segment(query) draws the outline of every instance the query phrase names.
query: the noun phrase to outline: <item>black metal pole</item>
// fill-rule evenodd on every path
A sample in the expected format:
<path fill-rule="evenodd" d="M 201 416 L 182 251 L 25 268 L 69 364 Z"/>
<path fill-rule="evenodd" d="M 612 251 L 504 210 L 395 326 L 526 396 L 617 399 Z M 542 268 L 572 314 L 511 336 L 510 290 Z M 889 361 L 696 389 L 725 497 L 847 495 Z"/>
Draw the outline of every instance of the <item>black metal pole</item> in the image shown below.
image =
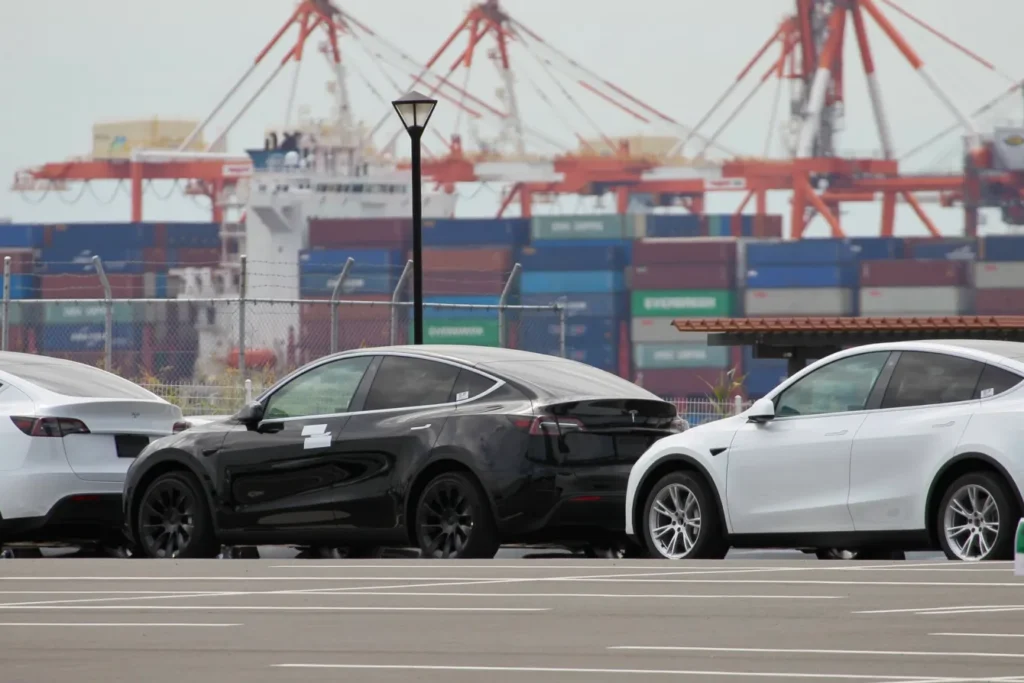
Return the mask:
<path fill-rule="evenodd" d="M 411 156 L 412 160 L 412 201 L 413 223 L 413 296 L 414 318 L 414 344 L 423 344 L 423 282 L 422 259 L 422 213 L 421 190 L 421 129 L 410 129 L 412 144 Z"/>

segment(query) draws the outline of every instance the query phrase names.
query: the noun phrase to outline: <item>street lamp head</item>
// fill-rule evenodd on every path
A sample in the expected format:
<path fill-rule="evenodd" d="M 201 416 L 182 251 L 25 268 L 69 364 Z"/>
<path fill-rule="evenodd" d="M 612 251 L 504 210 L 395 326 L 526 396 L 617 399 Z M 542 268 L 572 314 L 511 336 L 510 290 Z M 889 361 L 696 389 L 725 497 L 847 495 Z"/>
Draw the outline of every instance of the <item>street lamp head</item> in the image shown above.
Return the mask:
<path fill-rule="evenodd" d="M 392 103 L 409 135 L 422 133 L 426 126 L 438 101 L 412 90 Z"/>

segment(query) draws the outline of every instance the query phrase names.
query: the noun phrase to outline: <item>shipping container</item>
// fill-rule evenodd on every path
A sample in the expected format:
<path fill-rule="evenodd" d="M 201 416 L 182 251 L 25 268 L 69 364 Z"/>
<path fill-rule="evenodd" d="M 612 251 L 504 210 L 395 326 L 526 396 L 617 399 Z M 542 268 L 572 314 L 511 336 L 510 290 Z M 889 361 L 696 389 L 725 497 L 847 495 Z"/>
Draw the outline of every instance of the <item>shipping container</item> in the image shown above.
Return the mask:
<path fill-rule="evenodd" d="M 865 287 L 944 287 L 967 286 L 969 279 L 968 264 L 962 261 L 926 260 L 916 260 L 905 259 L 889 261 L 865 261 L 860 264 L 860 286 Z"/>
<path fill-rule="evenodd" d="M 142 296 L 145 298 L 156 298 L 163 299 L 169 297 L 169 279 L 167 273 L 146 273 L 142 275 L 143 283 L 143 292 Z"/>
<path fill-rule="evenodd" d="M 169 267 L 211 267 L 218 266 L 221 262 L 221 249 L 217 247 L 196 248 L 189 247 L 187 248 L 172 248 L 167 250 L 167 262 Z"/>
<path fill-rule="evenodd" d="M 389 321 L 392 308 L 390 295 L 353 295 L 346 296 L 343 302 L 337 305 L 338 313 L 338 319 L 344 323 L 350 322 L 373 321 Z M 301 304 L 300 313 L 300 320 L 314 322 L 329 321 L 331 316 L 329 298 L 325 297 L 319 302 Z"/>
<path fill-rule="evenodd" d="M 403 251 L 399 249 L 315 249 L 299 251 L 299 264 L 300 272 L 306 274 L 322 274 L 339 275 L 348 258 L 353 258 L 352 273 L 358 268 L 378 273 L 395 271 L 396 279 L 407 261 L 403 256 Z"/>
<path fill-rule="evenodd" d="M 148 247 L 165 246 L 156 242 L 156 232 L 152 224 L 144 223 L 76 223 L 47 225 L 44 229 L 42 247 L 74 253 L 87 250 L 102 250 L 108 248 L 134 250 L 140 251 Z"/>
<path fill-rule="evenodd" d="M 784 288 L 849 288 L 857 286 L 859 278 L 858 269 L 853 265 L 832 266 L 828 265 L 792 265 L 788 266 L 749 266 L 746 272 L 745 283 L 747 287 L 759 289 Z"/>
<path fill-rule="evenodd" d="M 767 316 L 851 316 L 856 314 L 856 290 L 848 288 L 780 288 L 776 289 L 749 289 L 745 292 L 743 314 L 750 317 Z"/>
<path fill-rule="evenodd" d="M 220 225 L 216 223 L 165 223 L 166 237 L 166 246 L 170 248 L 217 248 L 221 247 Z"/>
<path fill-rule="evenodd" d="M 724 214 L 709 214 L 704 216 L 705 228 L 704 232 L 710 237 L 728 237 L 733 235 L 732 226 L 732 216 Z"/>
<path fill-rule="evenodd" d="M 523 305 L 536 306 L 543 306 L 559 304 L 565 306 L 567 317 L 572 318 L 577 316 L 592 317 L 604 317 L 621 319 L 628 316 L 630 303 L 627 293 L 586 294 L 546 293 L 524 294 L 521 299 Z"/>
<path fill-rule="evenodd" d="M 423 266 L 426 271 L 435 270 L 469 272 L 476 271 L 510 273 L 512 266 L 513 249 L 506 247 L 477 247 L 460 249 L 438 248 L 427 248 L 423 250 Z M 407 254 L 408 260 L 412 260 L 412 251 Z"/>
<path fill-rule="evenodd" d="M 749 268 L 761 268 L 767 266 L 844 264 L 854 261 L 856 257 L 849 241 L 838 239 L 803 239 L 803 240 L 766 243 L 750 242 L 746 248 L 746 263 Z"/>
<path fill-rule="evenodd" d="M 651 290 L 694 289 L 732 289 L 736 284 L 735 266 L 731 264 L 694 264 L 635 266 L 631 269 L 629 283 L 630 289 Z"/>
<path fill-rule="evenodd" d="M 645 238 L 665 238 L 698 237 L 705 235 L 703 223 L 701 216 L 693 214 L 650 214 L 646 216 L 645 227 Z"/>
<path fill-rule="evenodd" d="M 90 248 L 83 249 L 60 247 L 42 248 L 36 270 L 41 274 L 57 274 L 96 273 L 93 261 L 94 256 L 99 256 L 103 264 L 104 272 L 109 273 L 141 274 L 146 270 L 142 249 L 124 248 L 112 242 L 108 244 L 99 243 Z"/>
<path fill-rule="evenodd" d="M 636 370 L 635 383 L 654 394 L 667 398 L 683 399 L 690 398 L 702 399 L 706 412 L 706 404 L 703 400 L 712 395 L 713 387 L 721 383 L 726 371 L 721 368 L 675 368 L 667 369 Z"/>
<path fill-rule="evenodd" d="M 546 243 L 524 247 L 520 250 L 517 259 L 525 272 L 545 271 L 623 271 L 629 263 L 626 250 L 621 247 L 593 246 L 581 240 L 576 245 L 553 247 Z"/>
<path fill-rule="evenodd" d="M 722 346 L 711 346 L 691 344 L 633 344 L 633 357 L 635 366 L 638 370 L 684 368 L 727 368 L 731 366 L 729 348 Z"/>
<path fill-rule="evenodd" d="M 521 314 L 518 323 L 513 325 L 520 345 L 526 348 L 540 348 L 544 349 L 557 348 L 560 342 L 561 326 L 558 315 L 532 312 Z M 574 317 L 567 320 L 565 332 L 566 340 L 568 345 L 587 344 L 585 345 L 616 343 L 619 335 L 619 320 L 612 318 Z"/>
<path fill-rule="evenodd" d="M 36 252 L 33 250 L 24 250 L 16 251 L 12 249 L 8 249 L 0 251 L 0 268 L 2 268 L 6 258 L 10 258 L 10 273 L 15 274 L 31 274 L 35 273 L 36 267 Z"/>
<path fill-rule="evenodd" d="M 566 355 L 568 359 L 583 363 L 610 373 L 617 374 L 619 363 L 619 348 L 617 343 L 606 343 L 602 341 L 594 343 L 575 341 L 571 344 L 567 344 Z M 558 355 L 558 347 L 556 346 L 546 352 L 550 355 Z"/>
<path fill-rule="evenodd" d="M 105 324 L 107 307 L 104 303 L 78 303 L 73 301 L 66 303 L 41 303 L 42 309 L 43 323 L 47 325 L 78 324 Z M 114 302 L 112 308 L 112 316 L 114 324 L 129 323 L 134 323 L 143 311 L 142 306 L 124 302 Z"/>
<path fill-rule="evenodd" d="M 309 219 L 309 243 L 310 249 L 323 248 L 335 249 L 354 248 L 403 248 L 412 241 L 412 220 L 405 218 L 372 218 L 370 219 Z"/>
<path fill-rule="evenodd" d="M 104 350 L 105 346 L 105 324 L 51 324 L 40 328 L 38 340 L 41 352 Z M 117 350 L 138 350 L 141 345 L 141 326 L 133 323 L 114 323 L 112 330 L 112 349 Z"/>
<path fill-rule="evenodd" d="M 44 227 L 39 224 L 0 224 L 0 249 L 37 249 L 43 246 Z"/>
<path fill-rule="evenodd" d="M 341 285 L 341 295 L 356 294 L 382 294 L 393 293 L 398 277 L 387 271 L 379 272 L 371 272 L 369 268 L 357 273 L 354 267 Z M 315 274 L 301 273 L 300 278 L 300 297 L 310 297 L 331 296 L 341 274 L 313 273 Z"/>
<path fill-rule="evenodd" d="M 914 316 L 943 315 L 950 316 L 968 314 L 972 308 L 972 290 L 956 287 L 866 287 L 860 291 L 859 314 L 863 316 Z"/>
<path fill-rule="evenodd" d="M 632 260 L 634 266 L 646 266 L 666 264 L 671 265 L 687 263 L 714 264 L 730 264 L 736 262 L 737 252 L 737 241 L 732 239 L 696 239 L 692 240 L 682 239 L 664 239 L 660 240 L 642 240 L 634 243 Z"/>
<path fill-rule="evenodd" d="M 787 369 L 787 364 L 786 360 L 766 359 L 755 359 L 745 366 L 743 372 L 743 384 L 749 398 L 753 400 L 763 397 L 788 378 Z"/>
<path fill-rule="evenodd" d="M 728 290 L 711 290 L 693 289 L 691 290 L 671 290 L 665 291 L 641 290 L 632 292 L 632 317 L 727 317 L 732 315 L 734 307 L 733 292 Z"/>
<path fill-rule="evenodd" d="M 533 294 L 546 292 L 587 293 L 619 292 L 625 290 L 625 277 L 623 272 L 617 271 L 537 271 L 533 272 L 523 272 L 520 277 L 521 285 L 521 291 L 525 294 Z"/>
<path fill-rule="evenodd" d="M 1001 289 L 1024 288 L 1024 262 L 1016 262 L 1005 261 L 1001 262 L 979 262 L 974 265 L 974 276 L 973 280 L 975 288 L 979 290 L 986 289 Z"/>
<path fill-rule="evenodd" d="M 104 289 L 97 275 L 57 274 L 40 276 L 37 289 L 33 276 L 30 288 L 35 292 L 40 292 L 43 299 L 104 299 Z M 108 274 L 112 298 L 144 298 L 144 279 L 143 275 Z"/>
<path fill-rule="evenodd" d="M 423 344 L 440 344 L 471 345 L 495 347 L 499 346 L 499 329 L 497 317 L 492 318 L 466 319 L 425 319 L 423 327 Z M 409 338 L 413 339 L 413 321 L 409 321 Z"/>
<path fill-rule="evenodd" d="M 529 241 L 530 223 L 529 219 L 515 218 L 511 219 L 427 219 L 423 221 L 423 242 L 424 246 L 447 247 L 494 246 L 515 247 L 525 244 Z"/>
<path fill-rule="evenodd" d="M 156 272 L 165 271 L 170 267 L 174 267 L 169 260 L 167 247 L 147 247 L 141 251 L 144 272 Z M 217 252 L 219 262 L 219 249 Z"/>
<path fill-rule="evenodd" d="M 860 237 L 850 239 L 851 250 L 857 260 L 883 260 L 904 258 L 905 254 L 904 240 L 899 238 L 885 237 Z"/>
<path fill-rule="evenodd" d="M 752 231 L 749 235 L 745 232 L 742 233 L 744 237 L 751 237 L 759 239 L 781 239 L 783 236 L 783 221 L 781 215 L 753 215 L 753 222 Z"/>
<path fill-rule="evenodd" d="M 1014 289 L 979 289 L 974 292 L 974 312 L 978 315 L 1024 315 L 1024 285 Z"/>
<path fill-rule="evenodd" d="M 630 332 L 630 337 L 633 343 L 683 343 L 707 345 L 708 333 L 692 332 L 681 332 L 672 325 L 672 317 L 635 317 L 631 319 Z"/>
<path fill-rule="evenodd" d="M 979 259 L 987 261 L 1024 261 L 1024 235 L 992 235 L 981 238 Z"/>
<path fill-rule="evenodd" d="M 337 351 L 386 346 L 391 345 L 390 326 L 388 320 L 356 320 L 343 318 L 339 320 L 337 335 Z M 301 320 L 296 343 L 302 351 L 302 362 L 308 362 L 328 354 L 331 350 L 330 345 L 331 331 L 329 318 L 325 320 Z M 404 343 L 404 339 L 399 339 L 398 343 Z"/>
<path fill-rule="evenodd" d="M 39 281 L 36 275 L 29 274 L 18 274 L 10 276 L 10 299 L 29 299 L 38 298 L 40 291 Z"/>
<path fill-rule="evenodd" d="M 937 239 L 921 238 L 911 238 L 905 240 L 905 258 L 922 259 L 965 260 L 975 260 L 979 258 L 979 241 L 973 238 L 941 238 Z"/>
<path fill-rule="evenodd" d="M 630 236 L 625 233 L 626 223 L 624 216 L 615 214 L 596 214 L 594 215 L 562 216 L 534 216 L 531 221 L 531 235 L 533 240 L 566 239 L 623 239 Z"/>
<path fill-rule="evenodd" d="M 504 288 L 509 274 L 500 272 L 460 271 L 430 270 L 424 273 L 423 290 L 425 295 L 500 295 Z"/>
<path fill-rule="evenodd" d="M 500 295 L 449 295 L 445 296 L 432 296 L 424 297 L 424 319 L 456 319 L 460 320 L 468 318 L 474 319 L 487 318 L 498 319 L 498 306 L 500 299 Z M 478 306 L 482 308 L 453 308 L 444 304 L 472 306 Z M 518 296 L 510 296 L 507 305 L 516 305 Z M 507 311 L 507 319 L 513 318 L 514 310 Z M 412 315 L 412 309 L 407 307 L 405 315 Z"/>

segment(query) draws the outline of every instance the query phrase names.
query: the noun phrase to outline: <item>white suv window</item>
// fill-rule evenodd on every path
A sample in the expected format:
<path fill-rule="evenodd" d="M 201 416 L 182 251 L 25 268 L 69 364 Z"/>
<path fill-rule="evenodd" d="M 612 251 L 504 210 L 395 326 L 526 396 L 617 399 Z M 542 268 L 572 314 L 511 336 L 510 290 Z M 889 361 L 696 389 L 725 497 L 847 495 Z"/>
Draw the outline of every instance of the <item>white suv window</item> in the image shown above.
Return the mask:
<path fill-rule="evenodd" d="M 781 417 L 814 415 L 864 410 L 875 384 L 890 354 L 885 351 L 865 353 L 841 359 L 819 368 L 783 391 L 776 400 L 776 416 Z"/>

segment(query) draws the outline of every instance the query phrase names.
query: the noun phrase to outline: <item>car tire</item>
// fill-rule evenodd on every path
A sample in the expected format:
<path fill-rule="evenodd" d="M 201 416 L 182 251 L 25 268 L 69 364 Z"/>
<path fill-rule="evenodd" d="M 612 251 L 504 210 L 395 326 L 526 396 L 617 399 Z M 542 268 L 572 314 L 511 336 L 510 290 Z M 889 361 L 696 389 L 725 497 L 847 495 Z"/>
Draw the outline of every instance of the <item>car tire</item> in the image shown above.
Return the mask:
<path fill-rule="evenodd" d="M 386 549 L 382 546 L 362 545 L 339 546 L 317 546 L 312 549 L 314 556 L 323 559 L 378 559 L 383 557 Z"/>
<path fill-rule="evenodd" d="M 199 481 L 190 472 L 172 471 L 157 477 L 146 489 L 142 496 L 137 514 L 137 550 L 142 557 L 163 559 L 216 558 L 222 549 L 215 535 L 209 506 Z M 164 531 L 157 531 L 160 525 L 164 525 Z"/>
<path fill-rule="evenodd" d="M 905 551 L 894 551 L 865 549 L 853 550 L 837 548 L 829 548 L 825 549 L 819 549 L 815 551 L 816 556 L 822 560 L 906 560 Z"/>
<path fill-rule="evenodd" d="M 949 560 L 967 561 L 1006 560 L 1013 559 L 1013 543 L 1019 515 L 1016 502 L 1001 479 L 990 472 L 974 472 L 958 477 L 944 492 L 936 514 L 935 523 L 940 546 Z M 994 521 L 998 528 L 993 531 L 990 525 Z"/>
<path fill-rule="evenodd" d="M 435 477 L 425 486 L 416 503 L 414 521 L 415 537 L 423 558 L 432 559 L 492 559 L 497 552 L 500 543 L 495 522 L 486 495 L 477 483 L 467 474 L 459 472 L 448 472 Z"/>
<path fill-rule="evenodd" d="M 677 471 L 666 475 L 654 485 L 645 502 L 641 522 L 643 540 L 651 557 L 663 559 L 723 559 L 730 549 L 724 537 L 724 529 L 713 494 L 701 478 L 687 471 Z M 666 529 L 666 520 L 669 529 L 656 538 L 655 529 Z M 656 505 L 666 509 L 671 515 L 661 511 L 655 512 Z M 670 541 L 663 538 L 671 532 Z M 672 504 L 666 506 L 666 500 Z"/>

